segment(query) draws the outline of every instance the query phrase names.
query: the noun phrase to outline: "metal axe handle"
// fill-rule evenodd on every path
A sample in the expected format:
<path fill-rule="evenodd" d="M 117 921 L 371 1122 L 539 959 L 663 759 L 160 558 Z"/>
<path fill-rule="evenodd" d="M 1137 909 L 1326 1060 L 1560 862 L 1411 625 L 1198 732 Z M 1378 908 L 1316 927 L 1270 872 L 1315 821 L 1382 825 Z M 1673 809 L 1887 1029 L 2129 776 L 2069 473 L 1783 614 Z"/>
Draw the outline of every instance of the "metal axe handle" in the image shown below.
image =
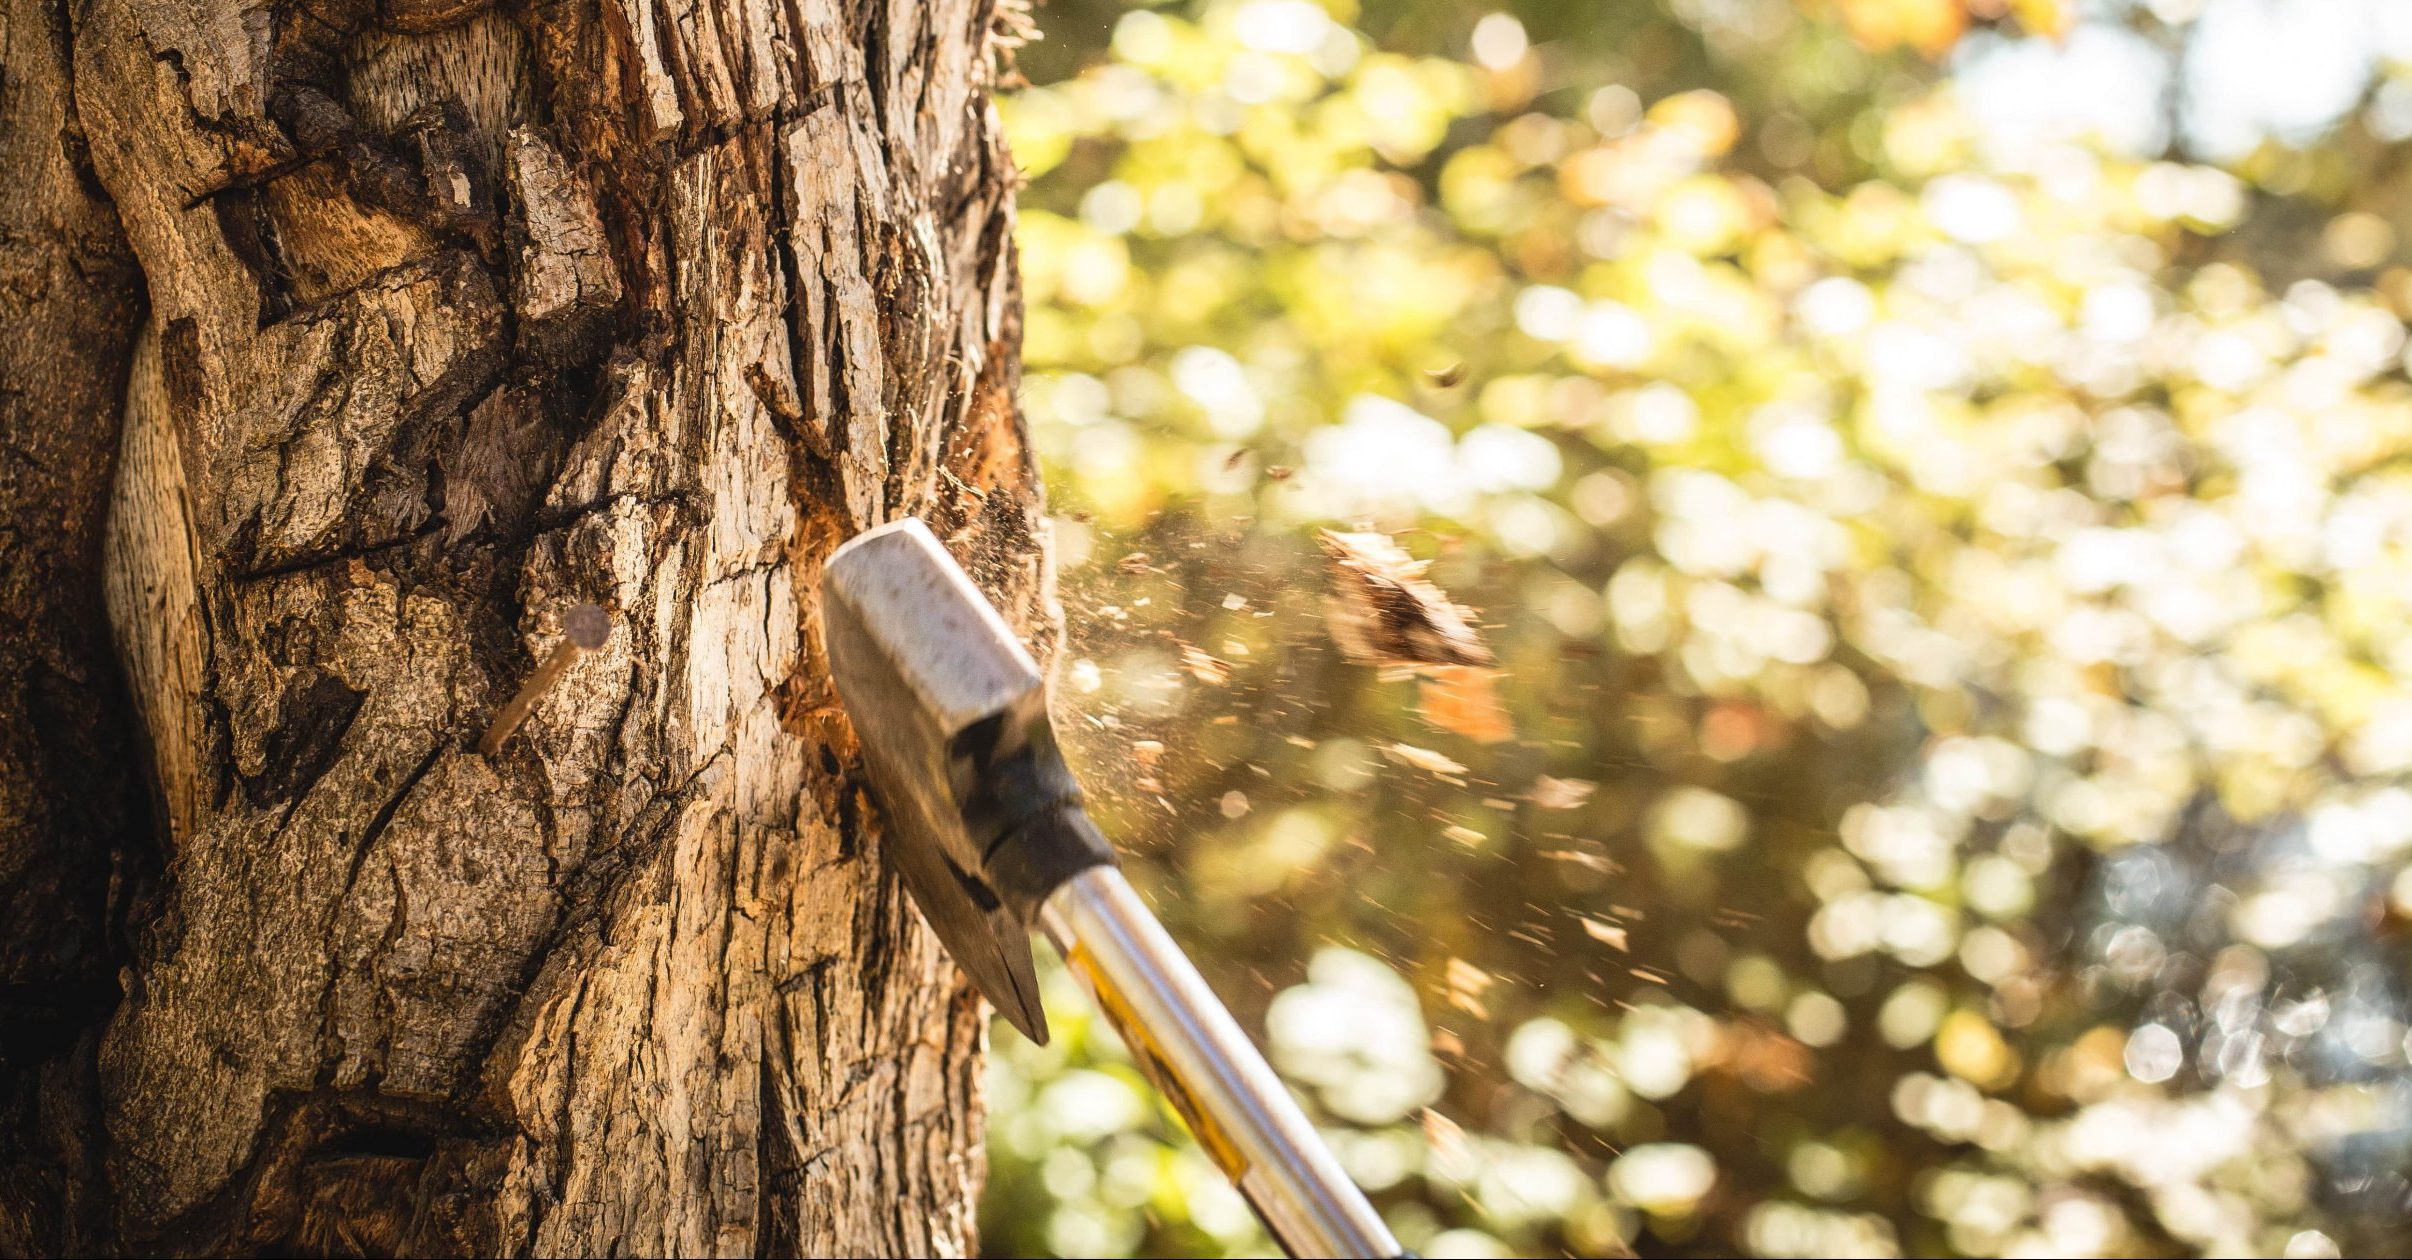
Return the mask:
<path fill-rule="evenodd" d="M 1297 1257 L 1395 1258 L 1401 1248 L 1255 1048 L 1115 866 L 1100 864 L 1074 875 L 1042 901 L 1038 924 L 1127 1043 L 1149 1079 L 1183 1116 L 1202 1146 L 1237 1187 L 1285 1250 Z"/>

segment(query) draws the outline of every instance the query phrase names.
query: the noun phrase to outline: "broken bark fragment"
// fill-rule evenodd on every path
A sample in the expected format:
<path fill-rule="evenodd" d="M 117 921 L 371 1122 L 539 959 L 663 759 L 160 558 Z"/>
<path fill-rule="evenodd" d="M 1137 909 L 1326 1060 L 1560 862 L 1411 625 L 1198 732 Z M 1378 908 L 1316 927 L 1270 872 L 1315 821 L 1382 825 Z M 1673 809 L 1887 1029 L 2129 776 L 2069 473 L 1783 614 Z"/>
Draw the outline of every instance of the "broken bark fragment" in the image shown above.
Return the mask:
<path fill-rule="evenodd" d="M 1468 613 L 1424 577 L 1426 562 L 1415 560 L 1385 534 L 1324 530 L 1320 538 L 1329 563 L 1330 589 L 1324 607 L 1327 630 L 1349 661 L 1371 665 L 1491 666 L 1497 661 L 1472 628 Z"/>

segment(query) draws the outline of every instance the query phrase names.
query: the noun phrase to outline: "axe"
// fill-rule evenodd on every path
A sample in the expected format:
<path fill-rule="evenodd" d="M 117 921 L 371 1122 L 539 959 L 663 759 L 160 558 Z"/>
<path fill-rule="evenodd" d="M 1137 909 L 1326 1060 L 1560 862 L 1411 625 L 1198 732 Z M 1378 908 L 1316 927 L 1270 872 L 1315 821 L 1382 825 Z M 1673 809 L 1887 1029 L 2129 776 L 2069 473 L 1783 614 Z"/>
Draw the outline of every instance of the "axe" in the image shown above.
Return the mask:
<path fill-rule="evenodd" d="M 1249 1040 L 1120 873 L 1114 851 L 1087 815 L 1051 729 L 1045 678 L 1002 619 L 923 523 L 909 518 L 866 532 L 836 550 L 822 580 L 825 637 L 836 688 L 853 722 L 887 826 L 884 847 L 920 912 L 964 971 L 1013 1026 L 1043 1045 L 1049 1033 L 1036 986 L 1030 932 L 1043 932 L 1121 1035 L 1139 1064 L 1287 1252 L 1298 1257 L 1398 1257 L 1401 1249 Z"/>

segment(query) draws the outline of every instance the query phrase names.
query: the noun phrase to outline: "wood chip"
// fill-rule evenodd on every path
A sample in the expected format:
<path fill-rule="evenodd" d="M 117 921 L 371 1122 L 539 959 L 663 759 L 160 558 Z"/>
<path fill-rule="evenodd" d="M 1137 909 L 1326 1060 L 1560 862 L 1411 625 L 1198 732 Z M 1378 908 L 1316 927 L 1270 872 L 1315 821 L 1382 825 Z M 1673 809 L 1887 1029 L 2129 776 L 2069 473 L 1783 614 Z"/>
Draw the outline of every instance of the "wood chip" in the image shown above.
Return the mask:
<path fill-rule="evenodd" d="M 1587 916 L 1578 916 L 1586 932 L 1593 940 L 1607 945 L 1622 952 L 1630 952 L 1627 928 Z"/>
<path fill-rule="evenodd" d="M 1408 766 L 1442 776 L 1463 775 L 1467 768 L 1441 752 L 1396 742 L 1383 745 L 1383 752 L 1392 759 Z"/>
<path fill-rule="evenodd" d="M 1431 1109 L 1425 1109 L 1421 1115 L 1421 1127 L 1429 1149 L 1436 1160 L 1446 1166 L 1461 1168 L 1473 1168 L 1476 1155 L 1461 1126 Z"/>
<path fill-rule="evenodd" d="M 1564 862 L 1604 874 L 1613 874 L 1622 869 L 1618 863 L 1600 854 L 1580 849 L 1558 849 L 1543 851 L 1538 855 L 1545 859 Z"/>
<path fill-rule="evenodd" d="M 1577 808 L 1586 802 L 1596 790 L 1597 784 L 1591 781 L 1578 779 L 1564 779 L 1543 775 L 1536 778 L 1525 798 L 1537 808 L 1548 810 L 1565 810 Z"/>
<path fill-rule="evenodd" d="M 1208 685 L 1223 686 L 1229 683 L 1231 675 L 1230 665 L 1191 645 L 1182 644 L 1180 650 L 1183 667 L 1197 680 Z"/>
<path fill-rule="evenodd" d="M 1482 995 L 1496 984 L 1496 978 L 1482 969 L 1460 958 L 1450 958 L 1446 968 L 1448 999 L 1451 1005 L 1477 1018 L 1489 1019 L 1489 1012 L 1481 1000 Z"/>
<path fill-rule="evenodd" d="M 1485 745 L 1503 742 L 1514 737 L 1513 723 L 1498 699 L 1494 685 L 1498 671 L 1464 666 L 1427 666 L 1433 676 L 1419 682 L 1418 714 L 1430 724 Z"/>

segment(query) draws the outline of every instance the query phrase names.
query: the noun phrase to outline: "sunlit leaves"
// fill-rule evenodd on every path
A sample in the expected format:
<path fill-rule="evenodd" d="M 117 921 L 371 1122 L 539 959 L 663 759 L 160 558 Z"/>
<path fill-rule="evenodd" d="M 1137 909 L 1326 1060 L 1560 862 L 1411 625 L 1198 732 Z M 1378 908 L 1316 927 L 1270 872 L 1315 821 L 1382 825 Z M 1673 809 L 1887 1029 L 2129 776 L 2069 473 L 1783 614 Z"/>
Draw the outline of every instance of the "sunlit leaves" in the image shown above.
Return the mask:
<path fill-rule="evenodd" d="M 2231 168 L 2122 158 L 2061 140 L 1999 162 L 1956 91 L 1899 75 L 1974 25 L 2050 33 L 2072 9 L 2047 3 L 1876 0 L 1815 6 L 1689 0 L 1652 10 L 1631 45 L 1601 50 L 1529 13 L 1417 8 L 1423 26 L 1295 0 L 1238 0 L 1129 12 L 1087 70 L 1004 103 L 1025 168 L 1026 404 L 1055 498 L 1069 632 L 1065 726 L 1101 811 L 1163 884 L 1167 914 L 1329 1122 L 1341 1157 L 1428 1255 L 1681 1250 L 1799 1255 L 2317 1250 L 2371 1212 L 2320 1198 L 2404 1151 L 2400 951 L 2370 926 L 2412 920 L 2412 688 L 2412 391 L 2403 378 L 2408 272 L 2361 283 L 2397 246 L 2383 214 L 2334 215 L 2301 193 L 2343 157 L 2260 154 Z M 1027 1118 L 1057 1074 L 1126 1070 L 1101 1039 L 1005 1055 L 1028 1088 L 1001 1098 L 1000 1176 L 1032 1205 L 998 1237 L 1033 1246 L 1207 1251 L 1264 1245 L 1157 1113 L 1122 1108 L 1096 1133 Z M 1436 676 L 1351 661 L 1322 616 L 1316 530 L 1392 532 L 1464 604 L 1499 670 Z"/>

